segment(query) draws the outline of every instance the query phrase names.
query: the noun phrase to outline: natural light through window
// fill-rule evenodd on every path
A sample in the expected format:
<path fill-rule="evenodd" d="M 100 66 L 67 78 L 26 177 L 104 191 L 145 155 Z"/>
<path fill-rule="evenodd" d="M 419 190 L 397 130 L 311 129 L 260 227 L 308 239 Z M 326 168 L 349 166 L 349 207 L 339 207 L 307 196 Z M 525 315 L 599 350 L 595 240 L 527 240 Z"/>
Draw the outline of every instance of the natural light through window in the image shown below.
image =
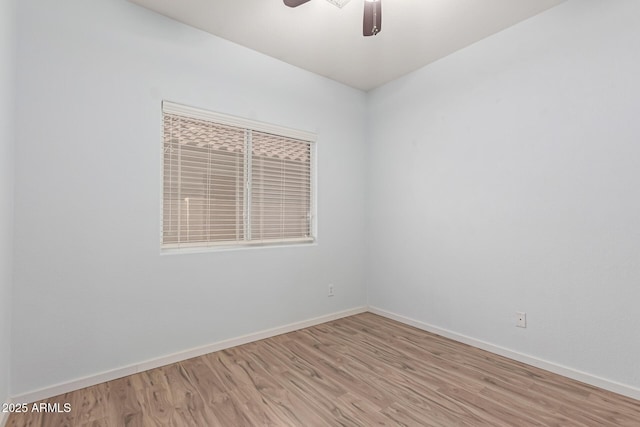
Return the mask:
<path fill-rule="evenodd" d="M 315 212 L 313 185 L 314 179 L 314 135 L 303 132 L 206 111 L 171 103 L 163 102 L 163 198 L 161 244 L 163 249 L 314 242 Z"/>

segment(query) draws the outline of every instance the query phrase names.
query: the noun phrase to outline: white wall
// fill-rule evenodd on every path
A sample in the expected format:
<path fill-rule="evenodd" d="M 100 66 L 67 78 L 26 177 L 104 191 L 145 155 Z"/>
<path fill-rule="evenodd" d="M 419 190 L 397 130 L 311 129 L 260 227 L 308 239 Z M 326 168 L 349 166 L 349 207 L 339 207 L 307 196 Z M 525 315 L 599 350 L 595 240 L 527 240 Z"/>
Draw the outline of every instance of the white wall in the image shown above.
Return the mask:
<path fill-rule="evenodd" d="M 364 271 L 364 136 L 365 94 L 170 20 L 121 0 L 79 1 L 20 0 L 18 10 L 18 87 L 16 165 L 15 332 L 13 350 L 13 391 L 15 395 L 179 351 L 365 304 Z M 183 255 L 159 255 L 161 122 L 160 103 L 162 99 L 318 133 L 319 191 L 319 244 L 315 246 L 244 250 Z M 335 283 L 336 297 L 327 298 L 327 283 Z"/>
<path fill-rule="evenodd" d="M 640 124 L 635 116 L 640 107 L 639 4 L 632 0 L 612 2 L 573 0 L 366 95 L 161 17 L 121 0 L 81 1 L 20 0 L 18 8 L 17 117 L 12 395 L 18 394 L 209 343 L 365 304 L 365 277 L 371 305 L 631 386 L 640 386 L 637 302 L 640 298 L 640 203 L 637 197 Z M 160 193 L 160 102 L 166 99 L 318 133 L 320 242 L 317 246 L 162 256 L 158 253 Z M 0 232 L 9 234 L 0 250 L 3 334 L 0 340 L 0 364 L 6 366 L 8 312 L 11 284 L 12 131 L 1 137 Z M 10 88 L 11 52 L 4 44 L 0 49 L 0 86 Z M 513 327 L 516 310 L 528 312 L 529 328 Z M 7 374 L 0 366 L 0 400 L 7 394 Z M 11 96 L 0 99 L 0 112 L 12 112 Z M 337 297 L 325 297 L 328 282 L 336 284 Z M 366 147 L 363 133 L 367 101 L 369 134 Z M 368 173 L 368 200 L 363 200 L 365 169 Z M 368 228 L 368 259 L 364 259 L 365 224 Z"/>
<path fill-rule="evenodd" d="M 14 70 L 15 66 L 14 43 L 14 0 L 0 0 L 0 403 L 6 402 L 9 395 L 9 373 L 11 333 L 11 295 L 13 279 L 12 275 L 13 265 L 13 158 L 14 142 L 13 123 L 14 101 Z"/>
<path fill-rule="evenodd" d="M 627 385 L 640 387 L 640 352 L 638 304 L 640 300 L 640 119 L 640 1 L 572 0 L 370 93 L 371 158 L 368 196 L 370 248 L 368 263 L 369 304 L 429 324 Z M 515 328 L 515 311 L 527 311 L 528 329 Z"/>

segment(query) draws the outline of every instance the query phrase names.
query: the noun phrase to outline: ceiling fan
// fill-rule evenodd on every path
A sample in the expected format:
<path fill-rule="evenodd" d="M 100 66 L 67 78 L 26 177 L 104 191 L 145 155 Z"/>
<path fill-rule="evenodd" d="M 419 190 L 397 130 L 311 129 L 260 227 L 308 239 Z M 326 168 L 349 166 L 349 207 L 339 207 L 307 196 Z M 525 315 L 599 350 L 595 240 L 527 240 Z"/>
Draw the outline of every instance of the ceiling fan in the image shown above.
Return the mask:
<path fill-rule="evenodd" d="M 381 16 L 381 0 L 365 0 L 363 23 L 363 36 L 376 36 L 381 30 L 381 25 L 382 21 Z M 294 8 L 303 5 L 311 0 L 283 0 L 285 5 Z M 330 2 L 339 6 L 340 7 L 348 2 L 349 0 L 343 1 L 329 0 Z"/>

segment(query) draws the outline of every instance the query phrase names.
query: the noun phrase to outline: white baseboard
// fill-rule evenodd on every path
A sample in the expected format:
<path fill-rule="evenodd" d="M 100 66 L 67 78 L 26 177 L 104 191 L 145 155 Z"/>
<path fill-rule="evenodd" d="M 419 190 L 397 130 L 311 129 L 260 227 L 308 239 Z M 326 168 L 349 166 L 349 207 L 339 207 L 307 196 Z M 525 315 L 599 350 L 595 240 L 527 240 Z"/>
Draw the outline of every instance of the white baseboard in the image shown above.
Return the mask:
<path fill-rule="evenodd" d="M 594 386 L 614 392 L 635 399 L 640 400 L 640 389 L 632 386 L 603 378 L 555 363 L 544 360 L 483 341 L 445 329 L 441 328 L 375 307 L 370 306 L 368 311 L 375 314 L 448 338 L 481 349 L 557 374 Z"/>
<path fill-rule="evenodd" d="M 342 311 L 222 341 L 149 360 L 63 383 L 15 396 L 7 402 L 30 403 L 123 377 L 236 346 L 256 341 L 369 311 L 370 312 L 430 332 L 533 366 L 607 390 L 640 400 L 640 389 L 547 361 L 432 325 L 375 307 L 359 307 L 353 309 Z M 9 414 L 0 413 L 0 427 L 4 427 Z"/>
<path fill-rule="evenodd" d="M 368 307 L 359 307 L 318 317 L 246 335 L 187 350 L 100 373 L 26 393 L 13 397 L 13 402 L 30 403 L 120 378 L 203 355 L 290 332 L 346 317 L 366 312 Z M 4 427 L 1 421 L 0 427 Z"/>

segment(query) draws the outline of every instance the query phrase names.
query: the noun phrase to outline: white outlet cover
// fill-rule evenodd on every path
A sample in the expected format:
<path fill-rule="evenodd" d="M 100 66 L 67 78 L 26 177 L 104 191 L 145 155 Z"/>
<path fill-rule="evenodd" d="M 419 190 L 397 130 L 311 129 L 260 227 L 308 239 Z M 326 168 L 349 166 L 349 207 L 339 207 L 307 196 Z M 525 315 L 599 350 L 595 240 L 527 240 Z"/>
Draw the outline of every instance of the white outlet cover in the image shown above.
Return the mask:
<path fill-rule="evenodd" d="M 526 313 L 524 312 L 516 312 L 516 325 L 517 327 L 526 328 Z"/>

